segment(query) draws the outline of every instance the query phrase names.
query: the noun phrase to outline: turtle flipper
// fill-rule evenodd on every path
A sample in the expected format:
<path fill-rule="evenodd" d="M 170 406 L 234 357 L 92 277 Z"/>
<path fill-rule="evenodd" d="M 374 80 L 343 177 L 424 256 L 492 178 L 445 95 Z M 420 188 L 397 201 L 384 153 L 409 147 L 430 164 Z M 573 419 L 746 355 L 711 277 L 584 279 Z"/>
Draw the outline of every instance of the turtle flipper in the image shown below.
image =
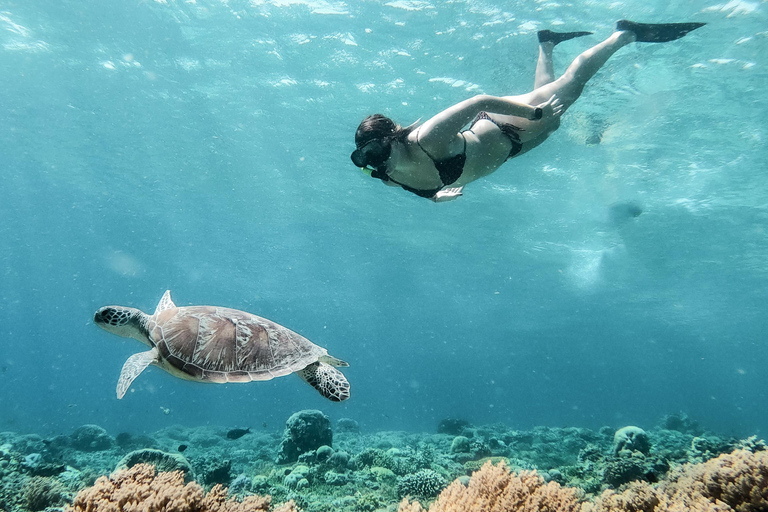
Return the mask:
<path fill-rule="evenodd" d="M 171 298 L 170 290 L 166 290 L 160 301 L 157 306 L 154 314 L 156 315 L 162 311 L 169 309 L 175 308 L 177 307 L 174 303 Z"/>
<path fill-rule="evenodd" d="M 350 396 L 350 386 L 347 380 L 341 372 L 335 368 L 323 362 L 314 362 L 296 373 L 309 384 L 319 391 L 321 395 L 331 400 L 337 402 L 347 400 Z"/>
<path fill-rule="evenodd" d="M 326 354 L 318 358 L 319 361 L 326 363 L 332 366 L 341 367 L 347 367 L 350 365 L 346 362 Z"/>
<path fill-rule="evenodd" d="M 158 352 L 156 347 L 148 351 L 135 354 L 128 358 L 123 366 L 118 382 L 116 391 L 118 399 L 122 399 L 134 379 L 151 364 L 157 361 L 158 357 Z"/>

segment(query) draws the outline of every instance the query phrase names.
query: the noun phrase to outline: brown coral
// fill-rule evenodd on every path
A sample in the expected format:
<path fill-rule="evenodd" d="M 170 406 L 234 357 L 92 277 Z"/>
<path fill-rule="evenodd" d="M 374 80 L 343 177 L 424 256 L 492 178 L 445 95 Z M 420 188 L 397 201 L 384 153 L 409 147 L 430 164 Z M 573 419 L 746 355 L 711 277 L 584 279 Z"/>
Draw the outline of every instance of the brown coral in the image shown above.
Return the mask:
<path fill-rule="evenodd" d="M 143 464 L 138 464 L 130 468 L 117 471 L 109 477 L 100 477 L 92 487 L 81 490 L 75 498 L 72 506 L 66 508 L 66 512 L 247 512 L 269 511 L 271 497 L 250 496 L 239 502 L 233 499 L 227 500 L 227 489 L 216 484 L 206 496 L 201 486 L 193 481 L 185 485 L 183 475 L 180 471 L 156 473 L 154 466 Z M 297 511 L 293 502 L 289 502 L 275 510 L 275 512 L 292 512 Z"/>
<path fill-rule="evenodd" d="M 729 454 L 724 454 L 703 464 L 685 465 L 678 468 L 656 486 L 643 482 L 632 482 L 619 491 L 607 490 L 592 503 L 579 504 L 579 495 L 576 490 L 562 487 L 553 482 L 547 484 L 534 472 L 523 472 L 518 476 L 511 474 L 503 464 L 495 466 L 487 463 L 473 475 L 466 487 L 456 480 L 444 490 L 430 508 L 429 512 L 700 512 L 768 512 L 768 450 L 754 453 L 747 450 L 737 450 Z M 418 502 L 411 503 L 404 499 L 397 512 L 426 512 Z"/>
<path fill-rule="evenodd" d="M 632 482 L 623 487 L 621 492 L 610 490 L 606 490 L 601 496 L 597 498 L 595 504 L 585 504 L 582 512 L 652 512 L 661 502 L 660 494 L 647 482 Z"/>
<path fill-rule="evenodd" d="M 25 484 L 22 492 L 23 498 L 23 502 L 27 510 L 32 511 L 41 511 L 49 507 L 59 506 L 65 500 L 66 494 L 66 487 L 60 482 L 50 477 L 34 476 L 29 479 Z"/>
<path fill-rule="evenodd" d="M 726 505 L 737 512 L 768 512 L 768 451 L 753 453 L 746 450 L 737 450 L 729 454 L 725 454 L 701 464 L 684 466 L 662 483 L 660 488 L 672 502 L 704 498 L 714 505 Z"/>
<path fill-rule="evenodd" d="M 606 491 L 591 505 L 585 507 L 585 512 L 768 512 L 768 451 L 753 453 L 746 450 L 737 450 L 729 454 L 725 454 L 701 464 L 685 465 L 678 468 L 655 488 L 646 483 L 634 483 L 624 488 L 622 492 Z"/>
<path fill-rule="evenodd" d="M 496 512 L 578 512 L 580 508 L 578 490 L 565 488 L 554 482 L 546 483 L 535 471 L 529 472 L 525 471 L 517 475 L 511 473 L 502 462 L 495 466 L 488 462 L 473 474 L 467 486 L 456 480 L 446 488 L 429 508 L 429 512 L 468 512 L 473 511 Z M 405 499 L 400 504 L 398 512 L 421 512 L 425 511 L 418 502 L 410 503 Z"/>

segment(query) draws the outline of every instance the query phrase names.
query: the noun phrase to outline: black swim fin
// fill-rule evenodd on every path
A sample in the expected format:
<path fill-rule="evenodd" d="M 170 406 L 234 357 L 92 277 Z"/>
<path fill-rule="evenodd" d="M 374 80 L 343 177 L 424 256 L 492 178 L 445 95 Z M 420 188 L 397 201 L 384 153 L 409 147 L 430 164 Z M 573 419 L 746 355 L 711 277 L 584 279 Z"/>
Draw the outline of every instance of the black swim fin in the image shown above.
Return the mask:
<path fill-rule="evenodd" d="M 706 23 L 695 22 L 685 23 L 670 23 L 650 24 L 638 23 L 626 20 L 620 20 L 616 22 L 616 31 L 632 31 L 637 37 L 636 42 L 666 42 L 675 40 L 681 38 L 690 32 L 705 25 Z"/>
<path fill-rule="evenodd" d="M 556 45 L 562 42 L 578 37 L 580 37 L 593 34 L 590 32 L 583 31 L 579 32 L 569 32 L 561 33 L 555 32 L 548 30 L 542 30 L 538 32 L 538 37 L 539 43 L 552 42 Z"/>

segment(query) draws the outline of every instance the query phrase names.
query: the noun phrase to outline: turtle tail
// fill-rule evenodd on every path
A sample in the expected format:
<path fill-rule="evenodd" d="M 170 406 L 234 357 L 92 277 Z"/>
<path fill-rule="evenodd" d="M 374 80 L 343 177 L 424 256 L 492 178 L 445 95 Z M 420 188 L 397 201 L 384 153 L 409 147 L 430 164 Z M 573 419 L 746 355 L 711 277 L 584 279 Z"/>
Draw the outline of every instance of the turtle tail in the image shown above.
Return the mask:
<path fill-rule="evenodd" d="M 346 378 L 340 371 L 326 363 L 322 362 L 315 362 L 297 372 L 300 377 L 314 388 L 319 391 L 321 395 L 332 401 L 338 402 L 346 400 L 350 397 L 350 386 Z"/>

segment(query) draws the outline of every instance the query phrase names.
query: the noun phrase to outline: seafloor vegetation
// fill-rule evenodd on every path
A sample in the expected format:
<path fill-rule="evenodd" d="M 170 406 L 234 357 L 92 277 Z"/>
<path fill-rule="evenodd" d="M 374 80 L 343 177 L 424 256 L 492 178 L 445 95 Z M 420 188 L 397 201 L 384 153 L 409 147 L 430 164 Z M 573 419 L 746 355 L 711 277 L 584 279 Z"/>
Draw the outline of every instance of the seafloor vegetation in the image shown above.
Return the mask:
<path fill-rule="evenodd" d="M 321 411 L 305 410 L 290 416 L 283 432 L 205 427 L 170 427 L 146 436 L 121 433 L 113 436 L 97 425 L 83 425 L 70 434 L 46 438 L 32 434 L 0 433 L 0 512 L 63 510 L 107 512 L 124 510 L 213 511 L 283 510 L 363 512 L 385 511 L 418 512 L 432 504 L 430 511 L 636 511 L 709 510 L 768 511 L 768 452 L 764 443 L 754 438 L 742 440 L 709 434 L 684 415 L 671 415 L 647 430 L 636 427 L 590 429 L 538 427 L 524 432 L 501 425 L 474 426 L 456 418 L 441 421 L 435 433 L 362 432 L 354 420 L 344 418 L 332 423 Z"/>

